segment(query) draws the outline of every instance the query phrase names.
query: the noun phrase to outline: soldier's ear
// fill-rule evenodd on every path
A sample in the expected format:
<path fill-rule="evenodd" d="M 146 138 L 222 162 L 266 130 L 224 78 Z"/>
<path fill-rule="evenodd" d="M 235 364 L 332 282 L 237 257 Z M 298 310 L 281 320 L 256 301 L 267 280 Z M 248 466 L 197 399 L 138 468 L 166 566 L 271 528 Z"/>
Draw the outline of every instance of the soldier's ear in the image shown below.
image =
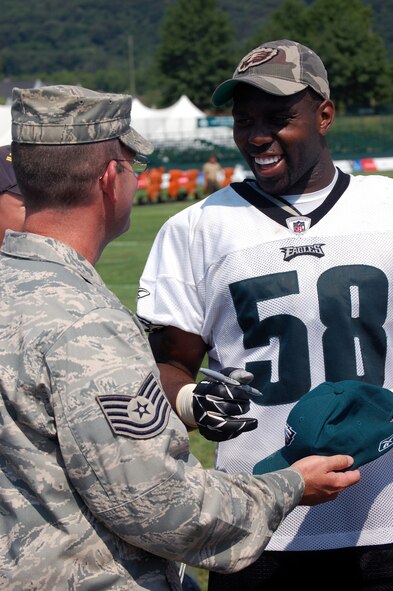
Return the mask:
<path fill-rule="evenodd" d="M 119 163 L 112 159 L 108 164 L 104 174 L 100 176 L 99 180 L 101 188 L 104 194 L 108 196 L 112 201 L 116 199 L 115 191 L 116 183 L 116 178 L 119 171 L 118 167 L 121 166 Z"/>

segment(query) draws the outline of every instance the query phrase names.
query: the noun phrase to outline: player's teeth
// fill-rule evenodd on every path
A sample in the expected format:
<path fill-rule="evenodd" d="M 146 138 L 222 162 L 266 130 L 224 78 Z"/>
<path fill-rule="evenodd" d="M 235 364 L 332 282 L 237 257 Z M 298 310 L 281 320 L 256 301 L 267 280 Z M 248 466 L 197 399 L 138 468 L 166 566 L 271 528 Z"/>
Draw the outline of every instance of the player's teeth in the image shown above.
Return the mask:
<path fill-rule="evenodd" d="M 260 165 L 264 165 L 271 164 L 278 162 L 280 158 L 278 157 L 270 157 L 268 158 L 255 158 L 255 162 Z"/>

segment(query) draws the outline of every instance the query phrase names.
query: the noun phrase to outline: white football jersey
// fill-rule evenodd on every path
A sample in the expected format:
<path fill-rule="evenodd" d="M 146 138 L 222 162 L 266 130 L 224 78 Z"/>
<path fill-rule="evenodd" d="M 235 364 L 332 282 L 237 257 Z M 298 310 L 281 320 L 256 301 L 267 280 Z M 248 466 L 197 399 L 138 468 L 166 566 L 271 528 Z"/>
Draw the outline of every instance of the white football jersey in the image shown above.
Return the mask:
<path fill-rule="evenodd" d="M 217 445 L 216 468 L 233 473 L 245 471 L 251 474 L 254 464 L 284 445 L 284 429 L 288 413 L 302 395 L 322 382 L 355 379 L 393 388 L 393 180 L 382 176 L 353 176 L 340 173 L 335 186 L 322 205 L 307 216 L 295 216 L 273 204 L 253 188 L 253 180 L 234 183 L 183 210 L 165 223 L 156 238 L 141 278 L 137 314 L 147 327 L 170 325 L 201 336 L 210 347 L 209 364 L 211 368 L 244 367 L 256 376 L 252 384 L 264 394 L 260 401 L 252 403 L 248 415 L 258 419 L 258 429 Z M 335 501 L 311 508 L 297 507 L 282 523 L 269 544 L 268 550 L 316 550 L 393 542 L 393 453 L 387 453 L 380 458 L 362 467 L 362 481 L 340 494 Z"/>

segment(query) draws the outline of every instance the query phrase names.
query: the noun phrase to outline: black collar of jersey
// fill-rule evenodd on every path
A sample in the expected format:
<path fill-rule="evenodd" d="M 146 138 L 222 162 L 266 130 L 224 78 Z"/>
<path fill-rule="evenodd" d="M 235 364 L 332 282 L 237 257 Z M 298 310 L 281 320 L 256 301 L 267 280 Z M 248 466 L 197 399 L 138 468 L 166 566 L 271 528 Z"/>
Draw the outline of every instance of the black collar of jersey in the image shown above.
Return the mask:
<path fill-rule="evenodd" d="M 241 182 L 235 182 L 230 185 L 238 194 L 264 214 L 283 226 L 286 226 L 286 219 L 292 215 L 280 207 L 274 204 L 260 192 L 255 190 L 250 184 L 256 181 L 253 179 L 246 179 Z M 306 215 L 311 221 L 310 225 L 314 225 L 320 221 L 332 208 L 348 187 L 350 180 L 350 175 L 344 173 L 338 168 L 338 178 L 333 188 L 321 205 L 311 212 Z"/>

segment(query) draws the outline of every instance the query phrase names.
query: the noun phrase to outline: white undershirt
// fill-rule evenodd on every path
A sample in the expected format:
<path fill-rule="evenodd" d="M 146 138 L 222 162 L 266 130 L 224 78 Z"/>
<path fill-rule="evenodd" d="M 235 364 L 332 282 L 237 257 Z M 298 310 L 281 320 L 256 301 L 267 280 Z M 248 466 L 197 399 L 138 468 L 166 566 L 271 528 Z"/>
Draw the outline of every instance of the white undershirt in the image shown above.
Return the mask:
<path fill-rule="evenodd" d="M 290 195 L 281 195 L 278 197 L 274 197 L 270 196 L 259 187 L 256 182 L 253 185 L 254 189 L 258 191 L 277 205 L 290 212 L 290 206 L 294 207 L 303 215 L 307 215 L 321 205 L 333 189 L 338 177 L 338 171 L 336 167 L 334 177 L 330 184 L 322 189 L 314 192 Z M 292 213 L 297 214 L 294 210 Z"/>
<path fill-rule="evenodd" d="M 330 193 L 335 185 L 338 175 L 337 169 L 335 169 L 335 174 L 333 179 L 331 183 L 326 187 L 320 190 L 313 192 L 294 195 L 282 195 L 281 197 L 288 203 L 293 206 L 304 215 L 309 213 L 319 207 Z"/>

